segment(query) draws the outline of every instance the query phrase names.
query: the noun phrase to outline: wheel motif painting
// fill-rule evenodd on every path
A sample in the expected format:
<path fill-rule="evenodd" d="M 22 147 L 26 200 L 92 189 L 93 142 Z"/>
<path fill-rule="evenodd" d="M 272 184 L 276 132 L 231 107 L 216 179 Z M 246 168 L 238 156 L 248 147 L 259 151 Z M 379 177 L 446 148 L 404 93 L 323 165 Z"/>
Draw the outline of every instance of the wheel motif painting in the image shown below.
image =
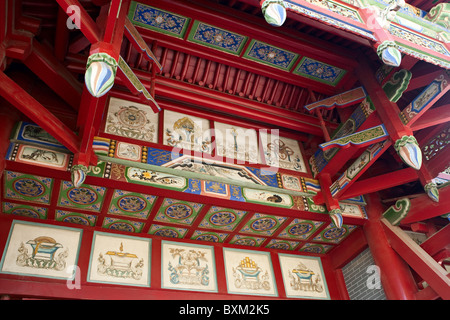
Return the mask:
<path fill-rule="evenodd" d="M 145 125 L 148 121 L 146 117 L 145 116 L 144 112 L 133 106 L 129 106 L 131 107 L 123 107 L 117 114 L 118 120 L 124 125 L 131 128 L 139 128 Z"/>
<path fill-rule="evenodd" d="M 145 209 L 147 205 L 146 201 L 143 199 L 137 196 L 124 196 L 119 199 L 117 204 L 121 210 L 128 212 L 139 212 Z"/>
<path fill-rule="evenodd" d="M 185 219 L 192 215 L 194 213 L 193 212 L 192 208 L 187 205 L 178 203 L 179 204 L 174 204 L 169 206 L 165 211 L 165 215 L 169 217 L 170 218 L 180 220 Z"/>
<path fill-rule="evenodd" d="M 236 215 L 230 212 L 226 211 L 222 211 L 214 214 L 210 217 L 210 223 L 217 226 L 226 226 L 231 224 L 237 219 Z"/>
<path fill-rule="evenodd" d="M 309 232 L 313 229 L 314 226 L 310 223 L 299 223 L 294 225 L 288 230 L 289 234 L 298 236 L 303 235 Z"/>
<path fill-rule="evenodd" d="M 275 219 L 267 217 L 266 217 L 255 220 L 251 225 L 251 228 L 257 231 L 266 231 L 271 229 L 277 225 L 277 221 Z"/>
<path fill-rule="evenodd" d="M 330 229 L 323 233 L 323 237 L 329 240 L 334 240 L 339 238 L 345 234 L 347 229 L 343 228 L 340 229 L 335 227 L 334 228 L 330 228 Z"/>
<path fill-rule="evenodd" d="M 36 180 L 29 178 L 25 178 L 27 179 L 21 179 L 17 180 L 13 183 L 13 187 L 15 191 L 24 196 L 29 197 L 36 197 L 40 196 L 45 192 L 45 188 L 43 184 Z"/>
<path fill-rule="evenodd" d="M 71 188 L 68 192 L 67 194 L 69 199 L 70 200 L 76 204 L 83 205 L 88 205 L 93 203 L 97 201 L 97 195 L 95 192 L 88 188 L 81 187 L 79 188 Z"/>

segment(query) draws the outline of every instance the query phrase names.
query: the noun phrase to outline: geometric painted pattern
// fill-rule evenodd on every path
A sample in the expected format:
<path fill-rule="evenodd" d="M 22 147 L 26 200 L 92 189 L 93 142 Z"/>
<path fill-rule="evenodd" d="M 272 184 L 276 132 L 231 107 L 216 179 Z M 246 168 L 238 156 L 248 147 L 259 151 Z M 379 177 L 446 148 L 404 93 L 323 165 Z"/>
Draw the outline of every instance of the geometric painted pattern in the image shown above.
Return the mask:
<path fill-rule="evenodd" d="M 142 194 L 119 190 L 115 190 L 109 209 L 108 213 L 113 215 L 130 216 L 142 219 L 147 219 L 148 216 L 156 198 L 156 196 Z"/>
<path fill-rule="evenodd" d="M 153 221 L 160 222 L 173 223 L 178 224 L 191 225 L 197 216 L 200 210 L 203 206 L 202 204 L 166 198 L 160 208 L 157 214 Z"/>
<path fill-rule="evenodd" d="M 305 57 L 303 57 L 297 67 L 293 72 L 302 76 L 321 82 L 335 86 L 342 78 L 345 75 L 346 71 L 337 67 L 329 65 L 313 59 Z"/>
<path fill-rule="evenodd" d="M 26 200 L 32 202 L 46 204 L 50 203 L 51 190 L 53 181 L 52 179 L 9 171 L 5 171 L 5 175 L 6 177 L 4 187 L 4 197 L 9 199 L 22 200 Z"/>
<path fill-rule="evenodd" d="M 249 220 L 245 226 L 241 231 L 242 233 L 246 233 L 269 236 L 273 234 L 283 222 L 288 218 L 263 214 L 255 213 L 253 217 Z"/>
<path fill-rule="evenodd" d="M 183 37 L 188 26 L 190 19 L 185 17 L 143 4 L 132 2 L 129 12 L 129 17 L 132 22 L 137 25 L 173 36 L 181 38 Z"/>
<path fill-rule="evenodd" d="M 287 71 L 289 71 L 295 62 L 299 55 L 289 51 L 276 47 L 270 45 L 256 40 L 252 40 L 249 46 L 244 55 L 245 58 L 277 68 Z"/>
<path fill-rule="evenodd" d="M 57 181 L 48 178 L 14 172 L 6 171 L 3 178 L 5 188 L 2 197 L 2 211 L 7 214 L 36 219 L 52 219 L 56 221 L 90 227 L 100 227 L 114 231 L 149 234 L 156 237 L 186 239 L 205 242 L 221 243 L 246 247 L 257 247 L 278 250 L 322 254 L 326 254 L 345 239 L 358 226 L 345 224 L 341 230 L 337 229 L 331 221 L 316 221 L 278 215 L 259 213 L 213 205 L 206 205 L 199 203 L 171 198 L 164 198 L 158 201 L 157 196 L 118 189 L 107 190 L 106 188 L 88 184 L 75 188 L 71 182 L 63 180 Z M 317 209 L 308 211 L 323 216 L 325 211 Z M 305 197 L 309 208 L 315 206 L 309 197 Z M 361 209 L 359 205 L 353 204 L 354 208 Z M 56 198 L 52 200 L 52 191 Z M 306 209 L 299 206 L 298 210 Z M 53 188 L 56 183 L 59 187 Z M 105 199 L 110 199 L 105 203 Z"/>
<path fill-rule="evenodd" d="M 100 211 L 103 199 L 104 194 L 106 189 L 103 187 L 95 186 L 83 185 L 79 187 L 74 187 L 72 183 L 68 181 L 62 181 L 61 186 L 59 199 L 58 204 L 61 206 L 71 208 L 77 208 L 85 210 L 94 211 Z"/>
<path fill-rule="evenodd" d="M 220 207 L 212 206 L 209 210 L 200 224 L 199 227 L 207 228 L 220 229 L 225 230 L 232 231 L 240 221 L 246 213 L 245 211 L 234 210 L 222 208 Z"/>

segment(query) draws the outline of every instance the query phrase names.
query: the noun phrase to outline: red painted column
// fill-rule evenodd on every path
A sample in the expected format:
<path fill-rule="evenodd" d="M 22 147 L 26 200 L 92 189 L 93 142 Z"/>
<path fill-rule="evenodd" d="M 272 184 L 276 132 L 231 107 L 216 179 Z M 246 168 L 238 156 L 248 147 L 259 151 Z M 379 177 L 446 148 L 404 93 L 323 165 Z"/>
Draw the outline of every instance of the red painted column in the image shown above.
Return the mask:
<path fill-rule="evenodd" d="M 0 98 L 0 178 L 1 178 L 6 165 L 6 161 L 5 157 L 10 143 L 10 135 L 13 128 L 15 124 L 20 118 L 20 113 L 12 106 L 7 102 L 4 99 Z"/>
<path fill-rule="evenodd" d="M 371 194 L 365 197 L 368 202 L 367 211 L 369 220 L 363 228 L 368 244 L 376 265 L 380 268 L 380 274 L 381 282 L 388 300 L 415 300 L 415 295 L 418 290 L 410 270 L 406 263 L 390 246 L 382 226 L 381 219 L 384 209 L 381 204 L 379 196 L 375 194 Z"/>

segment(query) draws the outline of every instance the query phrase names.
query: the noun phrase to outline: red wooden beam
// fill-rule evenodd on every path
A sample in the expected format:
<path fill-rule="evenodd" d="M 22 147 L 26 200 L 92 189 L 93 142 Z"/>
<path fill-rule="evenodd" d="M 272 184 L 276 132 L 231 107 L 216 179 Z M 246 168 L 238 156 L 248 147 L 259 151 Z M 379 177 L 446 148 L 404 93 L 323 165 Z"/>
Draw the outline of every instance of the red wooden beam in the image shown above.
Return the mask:
<path fill-rule="evenodd" d="M 439 216 L 445 214 L 450 213 L 450 187 L 448 186 L 443 188 L 439 189 L 439 204 L 433 201 L 425 194 L 419 197 L 415 198 L 411 200 L 411 208 L 409 212 L 405 218 L 400 222 L 403 224 L 408 224 L 425 220 Z"/>
<path fill-rule="evenodd" d="M 441 296 L 445 300 L 450 300 L 450 280 L 447 273 L 444 268 L 440 265 L 403 231 L 398 227 L 393 226 L 386 220 L 382 218 L 383 227 L 389 242 L 392 247 L 409 265 L 413 269 Z"/>
<path fill-rule="evenodd" d="M 69 128 L 37 101 L 18 85 L 5 74 L 0 71 L 0 95 L 2 96 L 19 110 L 65 146 L 73 153 L 77 153 L 79 150 L 79 139 Z"/>
<path fill-rule="evenodd" d="M 404 136 L 412 136 L 412 130 L 405 126 L 402 122 L 399 116 L 400 111 L 396 103 L 390 101 L 386 95 L 382 87 L 375 78 L 375 73 L 365 58 L 362 57 L 358 59 L 359 65 L 356 69 L 356 73 L 371 99 L 381 120 L 385 126 L 391 138 L 394 142 Z"/>
<path fill-rule="evenodd" d="M 92 45 L 100 41 L 102 36 L 102 32 L 101 31 L 95 22 L 79 2 L 78 0 L 56 0 L 60 6 L 69 16 L 72 20 L 86 37 Z M 78 18 L 77 13 L 80 13 Z"/>
<path fill-rule="evenodd" d="M 422 130 L 423 129 L 440 124 L 450 122 L 450 104 L 446 104 L 441 106 L 430 109 L 413 123 L 410 127 L 414 131 Z"/>
<path fill-rule="evenodd" d="M 82 89 L 83 87 L 68 69 L 57 60 L 51 51 L 34 39 L 31 53 L 24 61 L 25 65 L 52 89 L 58 95 L 75 110 L 78 110 L 80 105 Z"/>
<path fill-rule="evenodd" d="M 357 196 L 367 194 L 394 187 L 400 185 L 418 180 L 418 175 L 417 170 L 408 167 L 408 168 L 403 169 L 369 178 L 355 182 L 352 186 L 347 189 L 340 198 L 343 199 L 351 198 Z"/>
<path fill-rule="evenodd" d="M 425 241 L 420 245 L 427 253 L 433 257 L 440 251 L 446 249 L 450 249 L 450 224 L 447 224 L 447 225 L 434 234 Z"/>

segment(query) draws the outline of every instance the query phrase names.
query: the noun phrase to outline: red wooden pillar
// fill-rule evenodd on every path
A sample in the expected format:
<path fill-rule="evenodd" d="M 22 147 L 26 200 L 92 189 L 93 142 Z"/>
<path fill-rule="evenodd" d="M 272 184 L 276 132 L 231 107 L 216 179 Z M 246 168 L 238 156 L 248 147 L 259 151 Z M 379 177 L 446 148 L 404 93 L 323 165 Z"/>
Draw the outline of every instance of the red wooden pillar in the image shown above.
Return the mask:
<path fill-rule="evenodd" d="M 20 113 L 16 109 L 3 99 L 0 99 L 0 178 L 1 178 L 6 165 L 6 161 L 5 157 L 9 147 L 10 139 L 11 132 L 15 124 L 20 118 Z"/>
<path fill-rule="evenodd" d="M 415 300 L 415 294 L 418 290 L 410 270 L 406 263 L 390 246 L 383 229 L 382 223 L 380 220 L 384 211 L 379 196 L 375 194 L 371 194 L 366 197 L 368 202 L 367 211 L 369 220 L 363 228 L 367 241 L 376 265 L 380 268 L 380 274 L 381 282 L 388 300 Z"/>

